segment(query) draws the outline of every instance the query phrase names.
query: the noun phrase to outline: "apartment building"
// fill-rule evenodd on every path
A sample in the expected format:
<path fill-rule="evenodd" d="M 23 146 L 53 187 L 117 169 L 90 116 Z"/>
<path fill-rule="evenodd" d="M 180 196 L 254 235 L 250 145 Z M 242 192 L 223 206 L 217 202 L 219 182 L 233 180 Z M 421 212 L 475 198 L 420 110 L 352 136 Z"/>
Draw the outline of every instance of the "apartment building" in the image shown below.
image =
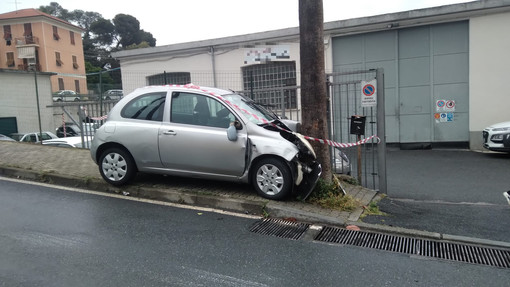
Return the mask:
<path fill-rule="evenodd" d="M 0 14 L 0 24 L 3 34 L 0 40 L 0 69 L 12 69 L 24 71 L 30 71 L 34 69 L 40 72 L 51 72 L 56 74 L 51 77 L 51 92 L 62 90 L 72 90 L 80 94 L 87 94 L 87 88 L 83 46 L 81 35 L 84 29 L 35 9 L 24 9 L 11 12 Z"/>

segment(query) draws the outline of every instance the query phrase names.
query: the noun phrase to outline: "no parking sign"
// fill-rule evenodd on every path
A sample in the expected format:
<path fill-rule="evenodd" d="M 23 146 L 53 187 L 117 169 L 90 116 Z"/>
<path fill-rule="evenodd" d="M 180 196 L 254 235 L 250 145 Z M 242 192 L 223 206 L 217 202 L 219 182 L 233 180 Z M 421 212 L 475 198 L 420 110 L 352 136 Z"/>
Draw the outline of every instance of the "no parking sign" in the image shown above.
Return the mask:
<path fill-rule="evenodd" d="M 377 106 L 377 83 L 376 79 L 374 79 L 370 81 L 361 81 L 361 106 L 364 107 L 372 107 Z"/>

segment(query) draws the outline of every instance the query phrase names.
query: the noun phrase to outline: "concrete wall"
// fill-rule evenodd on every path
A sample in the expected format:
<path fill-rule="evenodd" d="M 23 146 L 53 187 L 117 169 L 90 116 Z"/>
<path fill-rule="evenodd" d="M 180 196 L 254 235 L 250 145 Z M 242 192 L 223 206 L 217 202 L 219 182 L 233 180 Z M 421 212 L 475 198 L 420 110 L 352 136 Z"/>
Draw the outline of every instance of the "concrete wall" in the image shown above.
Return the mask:
<path fill-rule="evenodd" d="M 0 117 L 17 117 L 18 132 L 35 132 L 39 131 L 39 127 L 36 95 L 34 74 L 29 72 L 0 70 L 0 104 Z M 50 79 L 50 74 L 46 73 L 42 74 L 38 73 L 37 79 L 42 130 L 54 132 L 55 130 L 53 119 L 53 109 L 46 107 L 52 104 L 51 86 Z"/>
<path fill-rule="evenodd" d="M 248 43 L 232 47 L 214 47 L 214 70 L 213 67 L 213 58 L 210 48 L 197 50 L 191 49 L 185 52 L 181 51 L 155 55 L 145 55 L 140 58 L 126 58 L 121 60 L 123 88 L 125 94 L 132 92 L 134 89 L 148 85 L 147 77 L 153 75 L 165 72 L 191 72 L 191 80 L 193 84 L 204 86 L 215 86 L 219 88 L 238 90 L 242 90 L 243 79 L 242 78 L 242 67 L 255 64 L 253 63 L 244 63 L 246 51 L 251 48 L 247 48 Z M 256 48 L 278 45 L 282 45 L 289 46 L 290 52 L 290 58 L 283 61 L 296 61 L 296 70 L 299 74 L 300 67 L 299 62 L 299 55 L 300 51 L 298 42 L 277 42 L 270 45 L 258 44 L 249 45 Z M 216 75 L 216 85 L 213 75 L 213 70 Z"/>
<path fill-rule="evenodd" d="M 470 149 L 482 149 L 482 130 L 489 125 L 496 123 L 510 120 L 510 89 L 508 88 L 510 72 L 510 37 L 508 37 L 508 27 L 510 27 L 510 13 L 503 13 L 470 18 L 470 32 L 469 36 L 470 42 L 469 68 L 470 76 L 469 82 L 470 98 L 469 108 L 470 118 L 469 125 Z"/>

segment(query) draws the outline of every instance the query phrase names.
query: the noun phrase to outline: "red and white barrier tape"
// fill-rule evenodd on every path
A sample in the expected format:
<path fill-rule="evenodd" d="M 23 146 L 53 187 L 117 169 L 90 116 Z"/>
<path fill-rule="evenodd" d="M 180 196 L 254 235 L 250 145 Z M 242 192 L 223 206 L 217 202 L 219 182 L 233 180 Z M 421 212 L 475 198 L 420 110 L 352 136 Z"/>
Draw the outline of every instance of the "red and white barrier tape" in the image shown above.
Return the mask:
<path fill-rule="evenodd" d="M 103 115 L 105 116 L 98 117 L 94 117 L 90 118 L 90 119 L 98 121 L 102 120 L 106 120 L 107 119 L 107 115 Z"/>

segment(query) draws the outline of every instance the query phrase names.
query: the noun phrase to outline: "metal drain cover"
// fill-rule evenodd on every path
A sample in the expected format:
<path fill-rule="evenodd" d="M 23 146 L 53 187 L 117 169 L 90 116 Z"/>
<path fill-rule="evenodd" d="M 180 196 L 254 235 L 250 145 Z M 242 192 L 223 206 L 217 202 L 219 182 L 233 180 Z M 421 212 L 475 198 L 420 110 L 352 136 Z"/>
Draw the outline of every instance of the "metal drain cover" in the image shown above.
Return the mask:
<path fill-rule="evenodd" d="M 269 235 L 288 239 L 297 240 L 306 232 L 309 227 L 309 224 L 301 223 L 279 219 L 264 219 L 255 223 L 250 229 L 251 232 L 257 233 L 265 235 Z"/>
<path fill-rule="evenodd" d="M 324 227 L 315 238 L 315 240 L 325 242 L 343 244 L 409 254 L 476 264 L 486 265 L 504 268 L 510 268 L 510 251 L 501 249 L 476 246 L 472 245 L 444 242 L 393 235 L 350 230 L 331 227 Z"/>

